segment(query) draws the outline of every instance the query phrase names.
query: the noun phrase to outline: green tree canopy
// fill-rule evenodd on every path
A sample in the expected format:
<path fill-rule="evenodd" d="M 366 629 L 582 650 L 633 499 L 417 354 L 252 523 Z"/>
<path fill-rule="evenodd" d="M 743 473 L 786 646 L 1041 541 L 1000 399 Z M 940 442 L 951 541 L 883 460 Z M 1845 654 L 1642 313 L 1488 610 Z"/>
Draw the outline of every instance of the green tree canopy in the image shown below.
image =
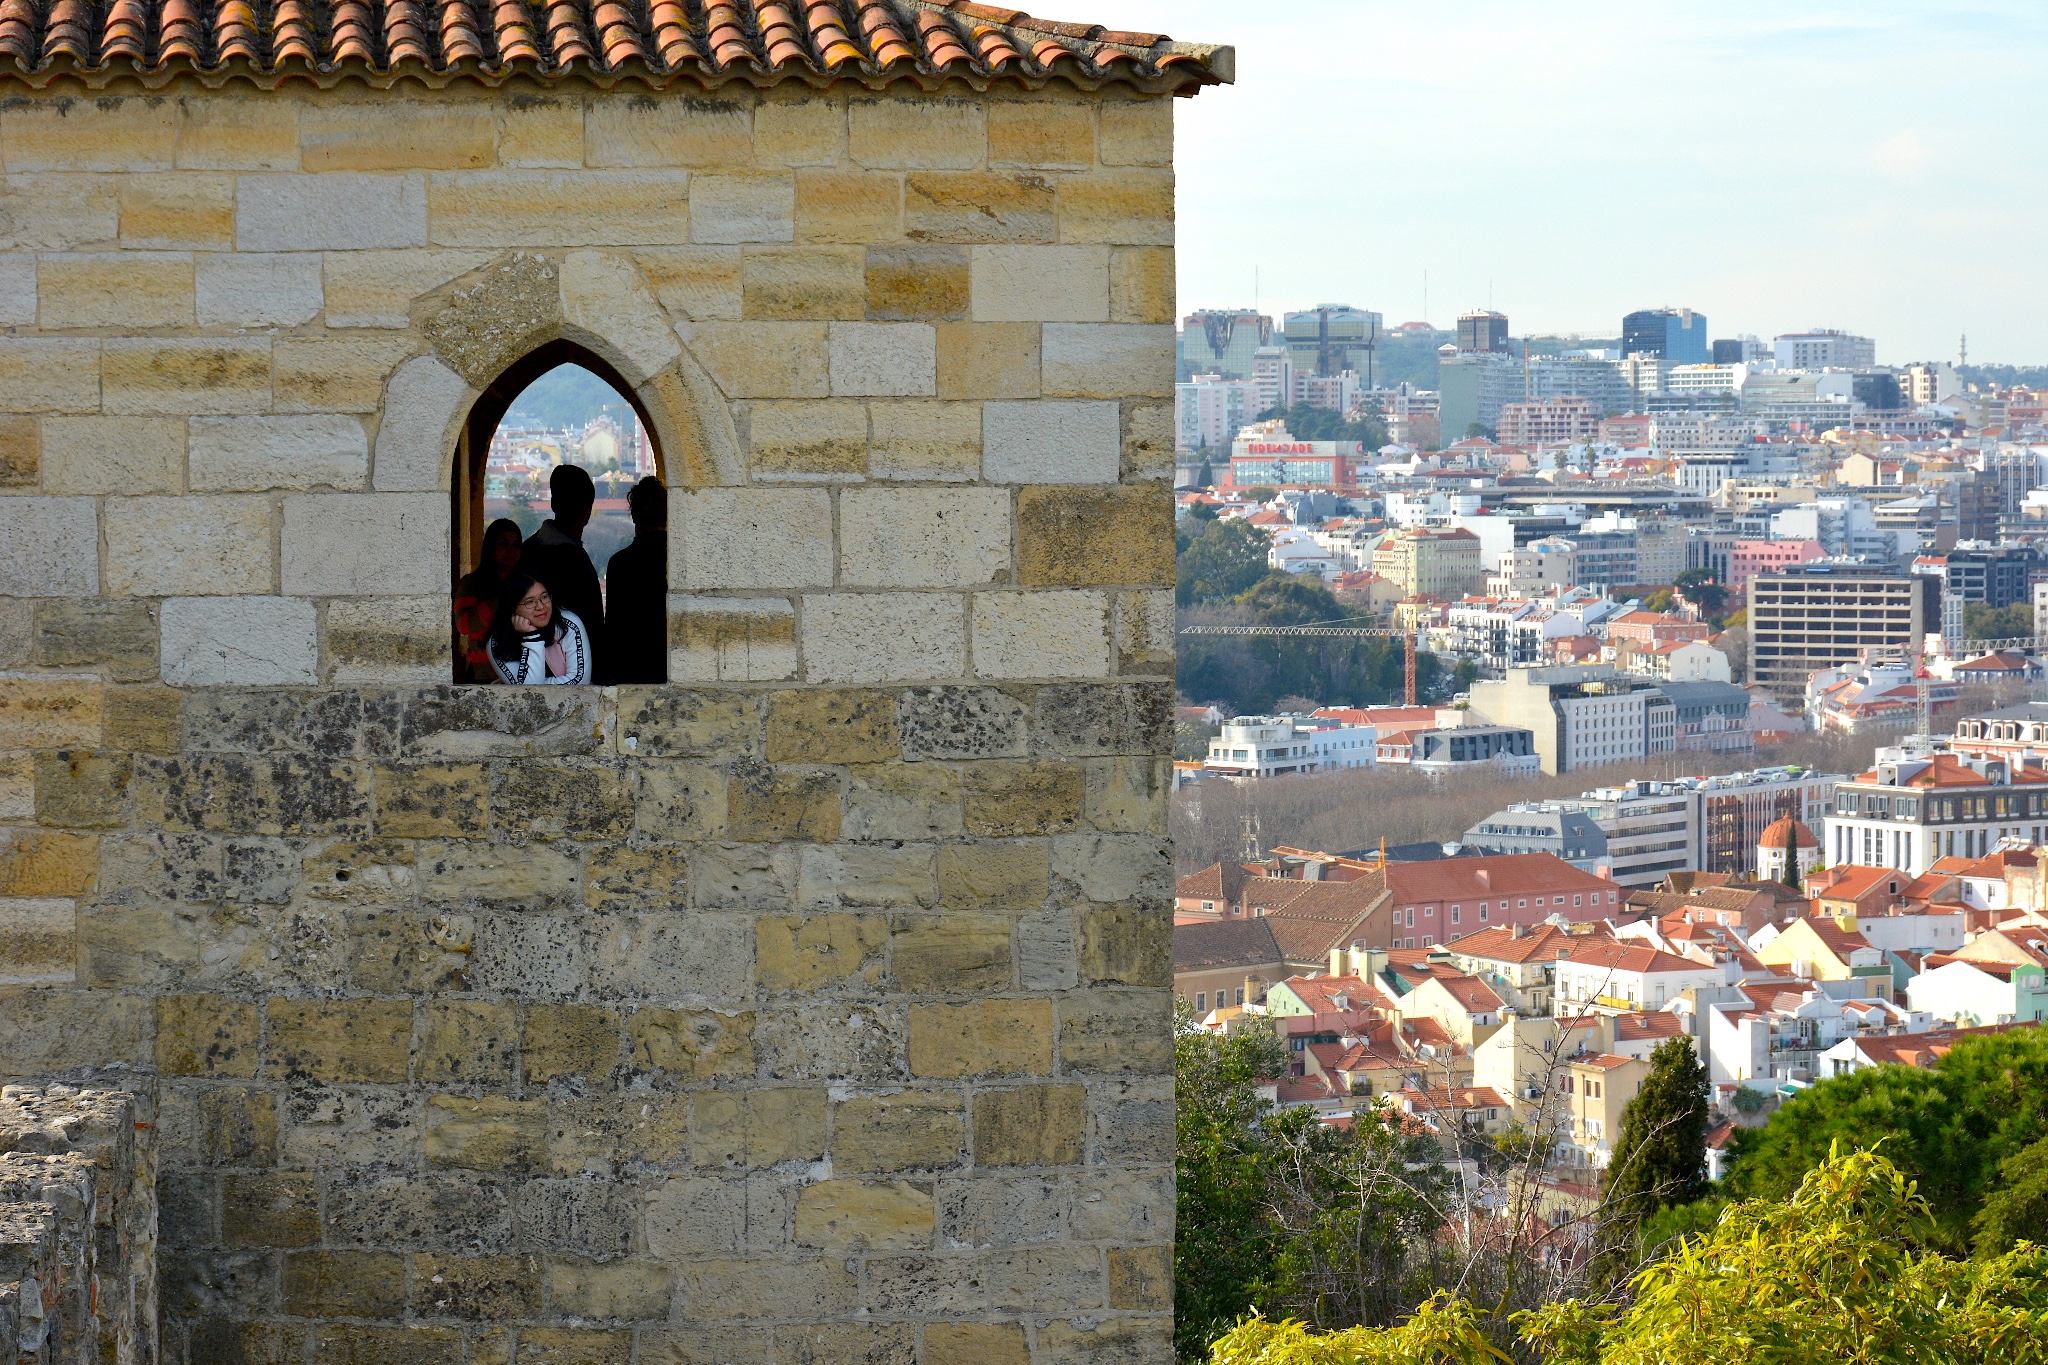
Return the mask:
<path fill-rule="evenodd" d="M 1260 418 L 1283 417 L 1289 434 L 1300 441 L 1361 441 L 1368 451 L 1375 451 L 1389 442 L 1386 424 L 1376 405 L 1361 412 L 1358 420 L 1348 422 L 1341 413 L 1303 403 L 1269 411 Z"/>
<path fill-rule="evenodd" d="M 1178 680 L 1181 692 L 1193 698 L 1225 700 L 1240 714 L 1266 714 L 1282 696 L 1310 697 L 1329 705 L 1369 706 L 1398 700 L 1405 691 L 1405 646 L 1391 637 L 1193 636 L 1180 639 Z M 1219 624 L 1297 625 L 1340 622 L 1364 624 L 1362 609 L 1342 602 L 1315 578 L 1267 571 L 1242 592 L 1222 602 L 1206 599 L 1214 609 L 1200 613 L 1201 619 Z M 1447 671 L 1433 655 L 1421 654 L 1416 661 L 1420 696 L 1436 696 L 1447 689 Z M 1182 557 L 1182 584 L 1189 585 L 1188 556 Z"/>
<path fill-rule="evenodd" d="M 1210 520 L 1196 529 L 1182 530 L 1178 535 L 1176 604 L 1184 606 L 1223 601 L 1244 593 L 1268 574 L 1269 536 L 1239 518 Z"/>
<path fill-rule="evenodd" d="M 2035 634 L 2032 605 L 2022 601 L 1999 609 L 1984 603 L 1966 603 L 1963 612 L 1964 638 L 1969 641 L 2022 638 L 2032 638 Z"/>
<path fill-rule="evenodd" d="M 1610 1278 L 1630 1273 L 1639 1254 L 1644 1222 L 1664 1208 L 1697 1200 L 1707 1193 L 1705 1150 L 1710 1080 L 1708 1069 L 1697 1056 L 1690 1037 L 1674 1036 L 1661 1043 L 1650 1056 L 1650 1069 L 1633 1100 L 1627 1104 L 1605 1176 L 1602 1220 L 1601 1267 Z"/>

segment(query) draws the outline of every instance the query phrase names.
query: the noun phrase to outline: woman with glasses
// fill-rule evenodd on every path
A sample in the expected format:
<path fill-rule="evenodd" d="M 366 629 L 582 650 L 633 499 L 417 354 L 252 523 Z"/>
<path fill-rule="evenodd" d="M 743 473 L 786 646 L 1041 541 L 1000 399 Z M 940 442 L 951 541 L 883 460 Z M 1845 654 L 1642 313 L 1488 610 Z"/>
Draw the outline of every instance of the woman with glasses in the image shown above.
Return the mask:
<path fill-rule="evenodd" d="M 545 586 L 531 576 L 515 571 L 507 577 L 491 627 L 489 659 L 499 679 L 510 684 L 588 684 L 591 676 L 590 641 L 584 623 L 574 612 L 557 610 Z"/>

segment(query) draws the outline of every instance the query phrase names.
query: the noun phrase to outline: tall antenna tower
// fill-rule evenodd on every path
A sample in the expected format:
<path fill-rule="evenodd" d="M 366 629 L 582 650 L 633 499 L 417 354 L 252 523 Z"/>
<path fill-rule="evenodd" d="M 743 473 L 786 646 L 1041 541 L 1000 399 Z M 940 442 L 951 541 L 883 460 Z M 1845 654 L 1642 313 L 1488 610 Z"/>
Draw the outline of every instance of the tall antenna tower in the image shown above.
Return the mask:
<path fill-rule="evenodd" d="M 1966 367 L 1967 363 L 1967 333 L 1962 333 L 1959 338 L 1958 368 Z"/>

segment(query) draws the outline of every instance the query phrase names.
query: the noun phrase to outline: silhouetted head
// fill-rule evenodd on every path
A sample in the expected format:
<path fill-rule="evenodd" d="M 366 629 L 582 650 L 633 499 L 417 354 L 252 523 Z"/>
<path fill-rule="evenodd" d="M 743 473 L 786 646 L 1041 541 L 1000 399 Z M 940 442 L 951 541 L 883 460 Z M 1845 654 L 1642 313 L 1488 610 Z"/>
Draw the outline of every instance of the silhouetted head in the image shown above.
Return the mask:
<path fill-rule="evenodd" d="M 485 531 L 482 551 L 478 567 L 501 582 L 517 568 L 523 551 L 523 535 L 517 523 L 509 518 L 501 518 L 491 523 Z"/>
<path fill-rule="evenodd" d="M 578 536 L 589 521 L 595 499 L 595 488 L 591 476 L 579 466 L 564 464 L 556 467 L 550 475 L 549 486 L 553 519 L 565 533 Z"/>
<path fill-rule="evenodd" d="M 649 476 L 637 481 L 628 498 L 631 517 L 636 530 L 663 529 L 667 524 L 666 488 L 658 478 Z"/>

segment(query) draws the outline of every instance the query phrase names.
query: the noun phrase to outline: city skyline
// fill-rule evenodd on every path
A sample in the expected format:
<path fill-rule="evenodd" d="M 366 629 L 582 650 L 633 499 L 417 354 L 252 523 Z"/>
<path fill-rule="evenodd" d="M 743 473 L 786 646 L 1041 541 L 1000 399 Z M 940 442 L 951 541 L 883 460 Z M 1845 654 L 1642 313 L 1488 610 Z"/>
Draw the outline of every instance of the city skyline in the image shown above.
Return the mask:
<path fill-rule="evenodd" d="M 1491 306 L 1510 315 L 1517 332 L 1614 336 L 1624 312 L 1670 304 L 1706 313 L 1717 337 L 1834 327 L 1877 338 L 1881 363 L 1955 359 L 1962 333 L 1978 363 L 2048 362 L 2038 324 L 2048 287 L 2026 270 L 2032 223 L 2048 191 L 2026 144 L 2025 73 L 2048 52 L 2048 19 L 2019 5 L 1979 4 L 1927 15 L 1898 4 L 1808 6 L 1793 16 L 1747 1 L 1713 11 L 1587 3 L 1537 10 L 1489 2 L 1446 13 L 1362 0 L 1322 0 L 1256 12 L 1215 0 L 1095 0 L 1085 19 L 1237 46 L 1237 85 L 1177 106 L 1180 309 L 1253 306 L 1274 315 L 1327 302 L 1382 311 L 1389 326 L 1423 317 L 1426 270 L 1429 322 L 1448 329 L 1460 312 Z M 1280 217 L 1308 197 L 1325 211 Z"/>

